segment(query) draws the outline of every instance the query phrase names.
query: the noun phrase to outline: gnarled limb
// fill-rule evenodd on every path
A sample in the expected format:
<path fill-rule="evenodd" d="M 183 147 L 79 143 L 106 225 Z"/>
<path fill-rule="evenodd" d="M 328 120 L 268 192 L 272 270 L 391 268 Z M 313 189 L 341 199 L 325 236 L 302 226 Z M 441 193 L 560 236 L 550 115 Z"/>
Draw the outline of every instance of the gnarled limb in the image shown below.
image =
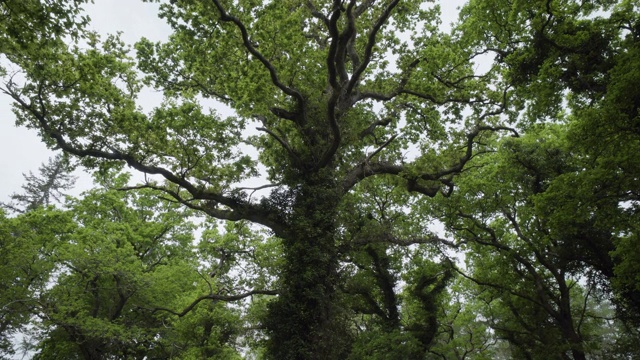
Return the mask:
<path fill-rule="evenodd" d="M 159 311 L 163 311 L 168 312 L 176 316 L 181 317 L 185 316 L 190 312 L 201 302 L 205 300 L 220 301 L 231 302 L 241 300 L 248 297 L 255 295 L 272 295 L 274 296 L 278 294 L 278 292 L 273 290 L 254 290 L 243 293 L 234 295 L 209 294 L 200 296 L 187 306 L 182 311 L 178 312 L 168 308 L 161 307 L 157 307 L 150 309 L 146 308 L 154 313 Z"/>
<path fill-rule="evenodd" d="M 453 186 L 449 177 L 458 173 L 462 170 L 467 162 L 474 157 L 473 148 L 475 138 L 484 131 L 497 131 L 504 130 L 513 132 L 517 136 L 517 131 L 511 128 L 502 126 L 476 126 L 472 131 L 467 134 L 466 149 L 464 155 L 453 165 L 449 167 L 433 173 L 426 173 L 411 177 L 403 176 L 408 182 L 409 191 L 419 192 L 429 196 L 435 196 L 440 188 L 439 186 L 435 187 L 426 187 L 420 184 L 419 181 L 436 181 L 450 187 Z M 375 162 L 363 161 L 346 174 L 342 182 L 342 188 L 343 192 L 347 192 L 360 181 L 368 177 L 384 174 L 401 176 L 402 173 L 406 171 L 406 166 L 385 162 Z M 502 110 L 486 113 L 480 119 L 499 114 Z"/>
<path fill-rule="evenodd" d="M 348 97 L 360 81 L 362 75 L 367 68 L 372 59 L 373 51 L 376 41 L 376 37 L 379 31 L 389 18 L 394 9 L 398 4 L 400 0 L 394 0 L 387 6 L 379 18 L 378 18 L 369 34 L 364 56 L 360 65 L 351 77 L 346 88 L 345 93 Z"/>
<path fill-rule="evenodd" d="M 284 228 L 284 225 L 273 219 L 273 214 L 254 204 L 245 202 L 234 197 L 226 196 L 218 192 L 207 190 L 194 184 L 183 176 L 176 174 L 165 168 L 158 166 L 146 164 L 141 160 L 132 155 L 113 148 L 108 151 L 97 149 L 90 146 L 84 147 L 70 143 L 60 132 L 52 127 L 47 118 L 47 111 L 41 94 L 39 98 L 40 109 L 22 99 L 18 93 L 9 88 L 4 88 L 0 90 L 14 99 L 23 109 L 27 111 L 37 120 L 40 127 L 44 133 L 55 141 L 57 147 L 66 152 L 82 158 L 89 157 L 100 159 L 125 162 L 129 166 L 144 174 L 160 175 L 169 182 L 174 184 L 188 192 L 193 198 L 186 200 L 177 192 L 164 187 L 145 185 L 145 187 L 151 187 L 169 194 L 177 201 L 197 210 L 201 210 L 216 218 L 236 221 L 244 219 L 256 222 L 268 227 L 277 232 Z M 202 200 L 206 202 L 224 205 L 231 210 L 224 210 L 217 208 L 200 207 L 192 204 L 193 200 Z"/>
<path fill-rule="evenodd" d="M 276 70 L 272 63 L 260 53 L 251 42 L 246 26 L 238 18 L 228 14 L 218 0 L 211 0 L 220 13 L 222 22 L 232 22 L 240 30 L 244 47 L 254 56 L 260 61 L 269 72 L 272 83 L 286 94 L 296 99 L 300 110 L 304 111 L 305 100 L 302 94 L 297 90 L 286 85 L 280 81 Z"/>

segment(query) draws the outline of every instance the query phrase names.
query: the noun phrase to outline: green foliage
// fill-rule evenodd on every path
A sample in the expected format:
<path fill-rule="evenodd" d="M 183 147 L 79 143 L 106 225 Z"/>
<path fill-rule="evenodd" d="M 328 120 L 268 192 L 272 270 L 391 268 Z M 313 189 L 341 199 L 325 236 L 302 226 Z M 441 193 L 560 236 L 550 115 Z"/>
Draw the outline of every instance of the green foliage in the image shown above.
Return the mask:
<path fill-rule="evenodd" d="M 191 214 L 175 205 L 164 202 L 148 191 L 138 193 L 97 189 L 84 194 L 83 199 L 71 199 L 67 204 L 68 210 L 38 208 L 13 218 L 2 217 L 3 245 L 2 286 L 2 339 L 3 353 L 12 353 L 9 335 L 26 330 L 25 325 L 30 323 L 31 345 L 36 352 L 36 358 L 99 358 L 103 357 L 134 358 L 149 356 L 156 358 L 197 358 L 217 356 L 228 359 L 239 355 L 234 346 L 238 331 L 239 315 L 222 302 L 205 302 L 197 305 L 191 313 L 173 316 L 206 291 L 207 283 L 198 275 L 201 259 L 193 245 L 194 226 L 188 219 Z M 123 183 L 126 178 L 112 180 L 113 184 Z"/>
<path fill-rule="evenodd" d="M 4 213 L 0 213 L 0 257 L 1 261 L 0 266 L 0 305 L 0 356 L 9 355 L 13 353 L 11 337 L 17 333 L 25 330 L 30 321 L 33 306 L 37 306 L 37 298 L 51 280 L 55 269 L 55 264 L 47 260 L 57 249 L 60 243 L 66 240 L 68 233 L 74 228 L 70 215 L 50 208 L 40 208 L 14 218 L 8 218 Z"/>
<path fill-rule="evenodd" d="M 637 328 L 640 289 L 637 271 L 639 182 L 638 143 L 639 21 L 637 0 L 471 1 L 461 10 L 461 18 L 450 33 L 441 32 L 439 7 L 429 1 L 337 1 L 179 0 L 161 3 L 159 16 L 174 30 L 166 42 L 125 44 L 118 35 L 101 36 L 88 30 L 80 1 L 5 1 L 0 4 L 0 49 L 9 66 L 2 69 L 2 92 L 13 100 L 17 124 L 36 129 L 46 144 L 79 159 L 82 165 L 101 174 L 108 188 L 131 188 L 127 178 L 113 175 L 126 166 L 147 176 L 134 193 L 98 188 L 68 202 L 65 210 L 32 207 L 24 214 L 0 220 L 9 277 L 2 276 L 2 287 L 18 282 L 19 297 L 3 299 L 2 336 L 20 330 L 33 314 L 40 319 L 34 329 L 40 358 L 207 358 L 241 358 L 240 345 L 249 347 L 247 356 L 274 359 L 574 358 L 635 353 L 626 336 L 608 337 L 606 329 Z M 142 110 L 138 98 L 146 86 L 163 94 L 164 101 L 151 111 Z M 205 213 L 196 242 L 192 215 Z M 204 104 L 231 108 L 232 115 L 206 108 Z M 449 240 L 435 234 L 436 224 L 444 224 Z M 604 323 L 601 314 L 626 320 Z M 609 314 L 610 299 L 618 312 Z M 269 180 L 255 188 L 246 184 Z"/>

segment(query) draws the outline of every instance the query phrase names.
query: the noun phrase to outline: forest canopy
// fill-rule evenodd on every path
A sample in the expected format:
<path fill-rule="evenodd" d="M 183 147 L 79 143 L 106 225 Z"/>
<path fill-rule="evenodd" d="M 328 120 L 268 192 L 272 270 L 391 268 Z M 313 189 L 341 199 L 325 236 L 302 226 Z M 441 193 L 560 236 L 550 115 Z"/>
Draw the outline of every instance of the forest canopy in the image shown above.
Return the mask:
<path fill-rule="evenodd" d="M 92 31 L 84 0 L 9 0 L 0 2 L 0 93 L 12 102 L 16 125 L 32 129 L 57 156 L 32 173 L 0 214 L 0 356 L 10 357 L 21 346 L 38 359 L 532 359 L 626 359 L 640 357 L 640 158 L 640 0 L 469 0 L 450 30 L 442 27 L 442 15 L 435 1 L 377 0 L 183 0 L 159 1 L 159 16 L 173 31 L 165 42 L 142 38 L 130 45 L 117 33 L 104 36 Z M 76 167 L 94 176 L 96 187 L 77 197 L 66 196 Z M 162 94 L 163 101 L 152 109 L 142 108 L 140 98 L 149 90 Z"/>

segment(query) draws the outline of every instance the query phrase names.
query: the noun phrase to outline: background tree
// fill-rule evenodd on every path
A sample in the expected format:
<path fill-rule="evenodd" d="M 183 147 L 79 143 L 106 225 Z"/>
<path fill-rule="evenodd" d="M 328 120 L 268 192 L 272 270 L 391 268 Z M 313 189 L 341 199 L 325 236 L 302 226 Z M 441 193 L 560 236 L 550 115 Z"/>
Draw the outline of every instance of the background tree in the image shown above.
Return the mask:
<path fill-rule="evenodd" d="M 29 350 L 35 352 L 35 358 L 96 359 L 119 357 L 134 358 L 167 358 L 238 357 L 243 324 L 239 311 L 228 306 L 227 302 L 247 298 L 250 294 L 227 296 L 228 291 L 241 292 L 240 287 L 225 280 L 238 260 L 220 257 L 214 274 L 206 273 L 211 269 L 203 263 L 211 254 L 207 246 L 213 246 L 211 236 L 203 236 L 200 250 L 195 247 L 190 211 L 160 199 L 149 191 L 129 192 L 102 188 L 85 193 L 82 199 L 69 199 L 66 210 L 39 208 L 13 218 L 3 218 L 3 259 L 2 296 L 3 306 L 1 314 L 3 354 L 13 353 L 9 337 L 17 332 L 22 332 Z M 108 178 L 110 187 L 126 184 L 126 177 Z M 234 237 L 230 230 L 225 237 Z M 263 269 L 257 269 L 252 277 Z"/>
<path fill-rule="evenodd" d="M 566 358 L 583 359 L 595 352 L 604 341 L 602 333 L 597 329 L 608 326 L 601 319 L 608 316 L 598 312 L 598 306 L 606 306 L 609 279 L 604 275 L 599 265 L 609 258 L 606 248 L 602 250 L 596 247 L 612 245 L 615 233 L 602 234 L 596 222 L 586 221 L 578 214 L 562 213 L 559 208 L 569 212 L 569 208 L 557 207 L 551 214 L 545 207 L 550 196 L 557 195 L 555 188 L 579 169 L 585 169 L 584 159 L 567 149 L 567 128 L 561 125 L 548 125 L 529 130 L 528 135 L 515 139 L 503 139 L 497 147 L 498 152 L 470 162 L 478 168 L 457 179 L 460 191 L 444 202 L 447 228 L 467 250 L 467 269 L 460 272 L 477 284 L 476 292 L 488 306 L 488 312 L 483 312 L 498 337 L 507 340 L 513 348 L 511 356 L 527 358 Z M 610 208 L 601 204 L 594 216 L 615 215 L 604 211 Z M 583 190 L 574 186 L 574 192 Z M 590 234 L 583 237 L 578 234 Z"/>
<path fill-rule="evenodd" d="M 22 215 L 10 218 L 3 210 L 0 214 L 1 220 L 0 253 L 2 277 L 0 284 L 1 293 L 0 300 L 0 356 L 10 355 L 14 353 L 12 336 L 25 330 L 31 319 L 35 305 L 34 298 L 51 280 L 56 265 L 48 259 L 57 245 L 69 230 L 71 225 L 70 216 L 49 206 L 55 201 L 61 202 L 62 191 L 71 189 L 74 178 L 69 174 L 70 169 L 61 155 L 41 166 L 37 176 L 30 172 L 25 178 L 23 193 L 16 193 L 11 196 L 13 202 L 9 204 L 2 204 L 2 207 Z"/>
<path fill-rule="evenodd" d="M 4 212 L 0 212 L 0 279 L 0 358 L 10 358 L 15 352 L 13 337 L 17 334 L 23 332 L 32 321 L 33 310 L 37 305 L 37 299 L 41 289 L 46 287 L 50 282 L 56 266 L 48 259 L 60 240 L 68 232 L 71 222 L 68 215 L 58 210 L 39 208 L 13 218 L 7 217 Z"/>
<path fill-rule="evenodd" d="M 23 213 L 41 206 L 48 206 L 54 203 L 62 203 L 66 194 L 62 192 L 73 188 L 75 182 L 75 178 L 71 173 L 73 169 L 63 155 L 59 155 L 49 159 L 48 163 L 42 165 L 39 169 L 38 177 L 31 172 L 27 175 L 23 174 L 26 182 L 22 187 L 24 193 L 15 193 L 10 196 L 12 202 L 7 204 L 1 204 L 7 209 L 18 212 Z"/>
<path fill-rule="evenodd" d="M 638 251 L 629 247 L 635 240 L 638 211 L 638 158 L 632 156 L 638 143 L 638 107 L 640 96 L 636 87 L 631 84 L 638 80 L 638 24 L 639 4 L 635 1 L 592 1 L 580 3 L 569 1 L 537 1 L 511 6 L 506 3 L 487 1 L 472 1 L 463 12 L 467 25 L 488 36 L 473 36 L 475 45 L 488 48 L 496 54 L 495 64 L 504 68 L 505 80 L 514 85 L 520 101 L 527 105 L 526 116 L 531 123 L 543 119 L 567 120 L 567 151 L 585 160 L 578 169 L 562 169 L 562 173 L 537 200 L 537 207 L 543 209 L 557 231 L 564 232 L 564 237 L 572 243 L 575 260 L 588 268 L 595 268 L 613 282 L 617 295 L 618 310 L 637 324 L 638 304 L 637 281 L 628 277 L 628 264 L 638 258 Z M 624 255 L 617 249 L 618 245 L 625 249 Z M 552 216 L 556 212 L 567 216 Z M 500 18 L 510 19 L 501 23 Z"/>

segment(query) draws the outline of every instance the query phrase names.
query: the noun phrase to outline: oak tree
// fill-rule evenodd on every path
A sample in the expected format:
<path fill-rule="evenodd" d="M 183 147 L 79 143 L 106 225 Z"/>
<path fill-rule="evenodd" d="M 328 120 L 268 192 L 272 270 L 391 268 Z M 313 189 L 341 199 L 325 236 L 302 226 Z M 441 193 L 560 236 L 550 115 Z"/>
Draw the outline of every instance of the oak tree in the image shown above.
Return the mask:
<path fill-rule="evenodd" d="M 572 303 L 573 274 L 585 269 L 604 275 L 633 314 L 638 281 L 632 276 L 637 253 L 627 251 L 637 245 L 637 161 L 623 151 L 637 148 L 637 94 L 638 4 L 634 1 L 469 1 L 452 32 L 442 32 L 438 7 L 430 1 L 177 0 L 161 3 L 159 14 L 174 30 L 167 41 L 155 43 L 143 38 L 130 48 L 116 34 L 102 37 L 88 29 L 89 19 L 81 15 L 82 1 L 2 1 L 2 53 L 10 65 L 0 68 L 4 81 L 1 91 L 13 100 L 18 124 L 36 129 L 45 143 L 78 159 L 87 168 L 105 173 L 127 167 L 145 175 L 145 180 L 131 188 L 154 191 L 166 200 L 207 215 L 213 221 L 228 221 L 224 231 L 209 229 L 201 249 L 210 260 L 211 292 L 166 312 L 181 315 L 204 310 L 203 300 L 247 299 L 258 293 L 278 295 L 271 301 L 256 301 L 249 314 L 256 337 L 246 339 L 273 359 L 329 359 L 393 357 L 392 341 L 403 345 L 399 354 L 409 359 L 450 353 L 437 320 L 446 301 L 456 268 L 441 246 L 461 246 L 433 235 L 428 221 L 441 216 L 436 205 L 452 210 L 444 216 L 455 239 L 473 243 L 471 261 L 491 260 L 513 286 L 501 299 L 512 315 L 525 314 L 528 321 L 550 323 L 566 341 L 557 353 L 584 359 L 586 350 Z M 536 146 L 549 136 L 535 127 L 536 122 L 564 122 L 561 149 Z M 139 96 L 146 87 L 163 93 L 164 101 L 149 112 L 140 108 Z M 265 276 L 231 277 L 231 263 L 238 269 L 259 264 Z M 527 134 L 523 142 L 500 141 L 500 137 Z M 470 324 L 465 331 L 487 335 L 479 324 Z M 568 244 L 578 245 L 579 255 L 571 258 Z M 578 189 L 560 208 L 557 200 Z M 504 174 L 497 176 L 491 162 L 496 161 Z M 489 270 L 475 265 L 479 279 Z M 503 283 L 485 279 L 491 290 Z M 595 231 L 580 237 L 585 226 Z M 210 108 L 232 109 L 231 115 Z M 497 233 L 498 224 L 512 229 Z"/>
<path fill-rule="evenodd" d="M 375 178 L 398 184 L 414 195 L 431 196 L 452 191 L 452 179 L 475 153 L 475 142 L 486 133 L 499 128 L 497 115 L 507 106 L 508 88 L 490 85 L 495 73 L 475 74 L 472 59 L 479 54 L 455 36 L 439 32 L 437 7 L 428 2 L 372 1 L 181 1 L 160 4 L 160 14 L 174 30 L 168 41 L 156 44 L 142 38 L 135 46 L 135 56 L 114 34 L 104 39 L 86 29 L 86 19 L 75 16 L 80 2 L 19 5 L 13 1 L 2 3 L 8 27 L 22 21 L 38 29 L 26 47 L 19 31 L 7 32 L 5 56 L 22 71 L 24 82 L 8 74 L 2 91 L 15 101 L 18 123 L 38 129 L 46 143 L 80 159 L 88 168 L 105 168 L 125 165 L 145 174 L 158 176 L 142 185 L 161 192 L 188 207 L 222 220 L 247 221 L 267 228 L 282 241 L 284 264 L 279 275 L 277 300 L 270 303 L 265 323 L 269 336 L 268 353 L 278 359 L 321 359 L 344 358 L 350 349 L 348 318 L 339 287 L 345 280 L 340 272 L 340 204 L 362 183 Z M 165 101 L 151 112 L 145 114 L 135 102 L 144 85 L 165 93 Z M 272 190 L 259 199 L 239 183 L 257 174 L 261 167 Z M 235 115 L 224 117 L 204 108 L 202 99 L 213 99 L 235 110 Z M 64 14 L 41 11 L 48 6 L 69 10 Z M 251 135 L 244 129 L 255 126 L 260 133 Z"/>

